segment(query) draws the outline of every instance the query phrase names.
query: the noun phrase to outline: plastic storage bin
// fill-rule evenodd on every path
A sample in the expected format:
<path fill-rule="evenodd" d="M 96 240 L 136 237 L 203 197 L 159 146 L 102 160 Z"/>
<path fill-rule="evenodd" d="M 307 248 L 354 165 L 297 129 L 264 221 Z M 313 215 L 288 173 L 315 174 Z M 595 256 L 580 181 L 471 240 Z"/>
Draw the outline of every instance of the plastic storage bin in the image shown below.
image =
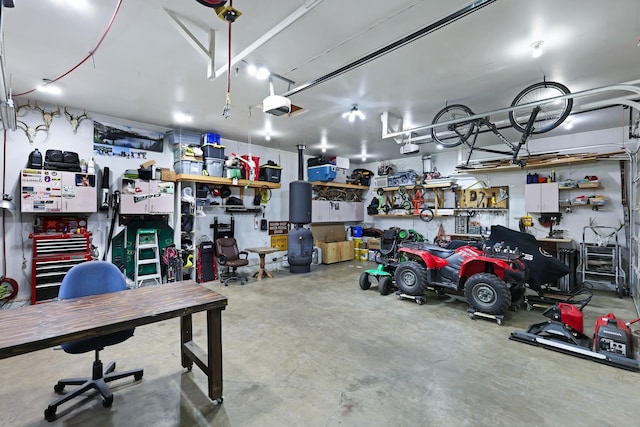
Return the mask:
<path fill-rule="evenodd" d="M 332 181 L 336 178 L 337 174 L 337 170 L 335 165 L 320 165 L 322 166 L 308 167 L 308 181 Z"/>
<path fill-rule="evenodd" d="M 224 159 L 212 158 L 205 158 L 205 167 L 208 175 L 214 177 L 223 177 L 223 171 Z"/>
<path fill-rule="evenodd" d="M 185 174 L 198 175 L 202 175 L 203 162 L 198 161 L 182 160 L 174 163 L 174 169 L 177 174 Z"/>
<path fill-rule="evenodd" d="M 224 156 L 224 151 L 226 147 L 222 145 L 210 144 L 204 144 L 202 147 L 204 159 L 212 158 L 219 159 L 224 159 L 225 155 Z"/>
<path fill-rule="evenodd" d="M 259 180 L 262 181 L 272 182 L 276 183 L 280 183 L 282 167 L 278 166 L 268 165 L 261 165 L 260 168 Z"/>

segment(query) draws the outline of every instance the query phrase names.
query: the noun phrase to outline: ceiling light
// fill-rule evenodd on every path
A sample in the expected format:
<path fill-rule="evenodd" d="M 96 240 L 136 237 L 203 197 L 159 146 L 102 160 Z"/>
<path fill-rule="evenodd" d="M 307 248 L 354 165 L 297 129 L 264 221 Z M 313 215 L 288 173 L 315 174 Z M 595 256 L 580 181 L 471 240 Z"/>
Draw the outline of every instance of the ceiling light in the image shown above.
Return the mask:
<path fill-rule="evenodd" d="M 537 40 L 529 46 L 533 49 L 532 56 L 535 58 L 539 57 L 542 55 L 543 51 L 541 47 L 544 43 L 545 42 L 541 40 Z"/>
<path fill-rule="evenodd" d="M 573 126 L 573 124 L 571 120 L 567 120 L 566 122 L 565 120 L 564 127 L 566 129 L 571 129 Z"/>
<path fill-rule="evenodd" d="M 253 64 L 249 64 L 247 68 L 247 73 L 252 76 L 259 80 L 266 80 L 271 74 L 267 67 L 261 65 L 257 66 Z"/>
<path fill-rule="evenodd" d="M 37 90 L 41 92 L 50 94 L 55 95 L 59 95 L 63 92 L 62 91 L 58 86 L 52 84 L 52 81 L 49 79 L 42 79 L 44 83 L 43 84 L 38 86 Z"/>
<path fill-rule="evenodd" d="M 174 117 L 174 121 L 179 124 L 191 123 L 193 121 L 193 117 L 191 115 L 179 112 L 175 112 L 173 116 Z"/>
<path fill-rule="evenodd" d="M 272 140 L 271 139 L 271 136 L 268 132 L 265 136 L 265 140 L 268 141 Z"/>
<path fill-rule="evenodd" d="M 353 104 L 353 105 L 350 111 L 342 114 L 342 118 L 347 118 L 350 122 L 354 122 L 356 118 L 358 118 L 363 121 L 366 117 L 362 112 L 358 110 L 358 108 L 357 104 Z"/>
<path fill-rule="evenodd" d="M 436 144 L 436 148 L 440 150 L 444 149 L 442 148 L 444 147 L 440 144 Z"/>

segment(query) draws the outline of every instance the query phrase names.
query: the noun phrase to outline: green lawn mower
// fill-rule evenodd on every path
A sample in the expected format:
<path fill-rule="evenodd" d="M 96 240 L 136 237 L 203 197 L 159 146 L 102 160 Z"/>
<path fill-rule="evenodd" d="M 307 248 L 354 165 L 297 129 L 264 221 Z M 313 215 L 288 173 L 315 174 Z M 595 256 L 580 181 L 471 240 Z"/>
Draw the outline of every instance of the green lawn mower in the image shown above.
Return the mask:
<path fill-rule="evenodd" d="M 393 277 L 395 270 L 395 264 L 379 264 L 377 268 L 364 271 L 360 276 L 359 280 L 359 284 L 362 290 L 368 290 L 370 287 L 374 278 L 376 279 L 378 290 L 381 295 L 388 295 L 395 289 L 395 285 L 393 281 Z"/>

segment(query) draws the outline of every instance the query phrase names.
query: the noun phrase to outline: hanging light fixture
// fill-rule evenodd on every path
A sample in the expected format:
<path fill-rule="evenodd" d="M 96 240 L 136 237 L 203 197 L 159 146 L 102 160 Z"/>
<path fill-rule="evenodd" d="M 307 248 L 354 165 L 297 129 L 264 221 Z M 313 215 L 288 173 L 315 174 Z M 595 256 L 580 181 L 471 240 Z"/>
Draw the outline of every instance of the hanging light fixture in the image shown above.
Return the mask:
<path fill-rule="evenodd" d="M 350 122 L 354 122 L 356 118 L 360 118 L 358 119 L 363 120 L 366 118 L 365 114 L 358 110 L 358 105 L 354 103 L 350 111 L 342 114 L 342 118 L 347 118 Z"/>

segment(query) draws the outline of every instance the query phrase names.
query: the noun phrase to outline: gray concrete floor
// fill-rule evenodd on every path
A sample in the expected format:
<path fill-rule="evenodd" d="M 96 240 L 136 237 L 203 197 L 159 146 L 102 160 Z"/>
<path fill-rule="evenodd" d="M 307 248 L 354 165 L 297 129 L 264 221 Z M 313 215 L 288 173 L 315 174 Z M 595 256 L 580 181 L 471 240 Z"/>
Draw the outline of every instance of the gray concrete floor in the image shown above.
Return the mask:
<path fill-rule="evenodd" d="M 224 404 L 216 406 L 206 398 L 206 378 L 196 366 L 190 373 L 180 367 L 178 318 L 138 328 L 134 337 L 101 353 L 104 363 L 116 359 L 119 370 L 144 367 L 144 378 L 138 384 L 127 378 L 113 384 L 114 402 L 111 408 L 102 408 L 101 400 L 90 396 L 64 404 L 58 411 L 59 419 L 51 424 L 43 420 L 43 409 L 57 396 L 52 389 L 58 378 L 89 375 L 93 354 L 69 355 L 60 350 L 48 349 L 0 361 L 0 425 L 7 426 L 403 426 L 605 426 L 633 425 L 640 416 L 636 395 L 640 386 L 640 373 L 630 372 L 508 340 L 510 332 L 544 320 L 540 310 L 509 312 L 502 327 L 487 319 L 469 320 L 464 303 L 429 294 L 425 305 L 378 294 L 375 287 L 363 292 L 357 284 L 360 273 L 374 264 L 354 261 L 327 266 L 313 266 L 310 274 L 292 275 L 286 271 L 274 272 L 275 278 L 224 287 L 217 282 L 205 284 L 229 298 L 229 305 L 223 313 Z M 591 329 L 597 316 L 611 311 L 627 321 L 636 317 L 631 298 L 619 299 L 611 292 L 598 293 L 586 310 L 585 329 Z M 204 313 L 194 316 L 195 340 L 204 343 Z"/>

